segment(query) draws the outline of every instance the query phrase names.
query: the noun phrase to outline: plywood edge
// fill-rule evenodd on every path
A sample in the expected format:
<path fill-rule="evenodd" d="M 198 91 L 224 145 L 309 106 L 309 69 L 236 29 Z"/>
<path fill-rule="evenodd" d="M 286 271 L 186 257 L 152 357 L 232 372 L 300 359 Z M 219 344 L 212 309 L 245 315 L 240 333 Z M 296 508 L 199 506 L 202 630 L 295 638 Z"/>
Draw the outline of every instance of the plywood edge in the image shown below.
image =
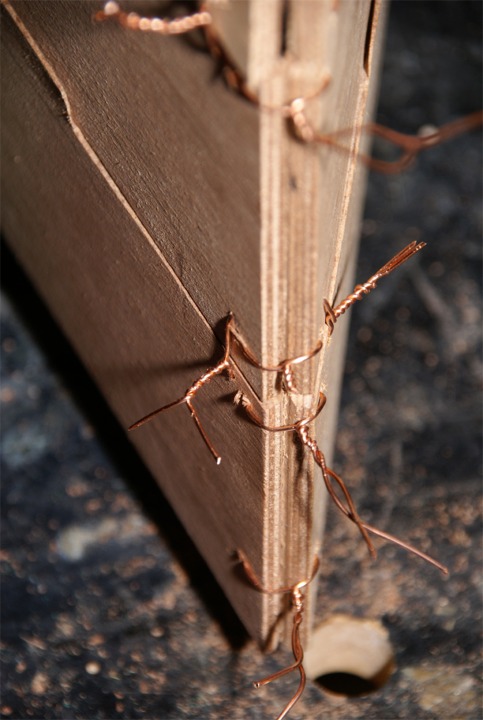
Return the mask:
<path fill-rule="evenodd" d="M 297 367 L 298 395 L 282 395 L 268 376 L 264 389 L 266 423 L 279 426 L 304 416 L 317 402 L 319 389 L 325 391 L 330 401 L 318 425 L 317 437 L 320 446 L 330 459 L 335 435 L 346 334 L 342 330 L 330 343 L 324 323 L 323 298 L 333 299 L 336 287 L 349 291 L 353 281 L 365 179 L 356 157 L 360 139 L 359 127 L 367 116 L 369 87 L 367 38 L 380 43 L 384 28 L 369 1 L 361 3 L 341 2 L 289 3 L 286 49 L 275 61 L 259 86 L 261 122 L 262 316 L 264 363 L 272 364 L 310 351 L 320 337 L 325 345 L 318 359 Z M 319 471 L 291 434 L 266 434 L 265 488 L 272 502 L 265 530 L 263 574 L 267 586 L 279 586 L 297 582 L 309 575 L 315 553 L 323 556 L 323 533 L 326 498 Z M 269 108 L 279 108 L 292 98 L 315 95 L 306 108 L 311 124 L 322 131 L 328 117 L 335 128 L 355 126 L 350 141 L 352 152 L 342 156 L 296 140 L 281 113 Z M 328 92 L 314 93 L 326 72 L 334 76 Z M 377 59 L 370 55 L 376 77 Z M 286 632 L 289 636 L 291 620 L 288 616 Z M 305 633 L 309 633 L 310 621 L 306 622 Z"/>

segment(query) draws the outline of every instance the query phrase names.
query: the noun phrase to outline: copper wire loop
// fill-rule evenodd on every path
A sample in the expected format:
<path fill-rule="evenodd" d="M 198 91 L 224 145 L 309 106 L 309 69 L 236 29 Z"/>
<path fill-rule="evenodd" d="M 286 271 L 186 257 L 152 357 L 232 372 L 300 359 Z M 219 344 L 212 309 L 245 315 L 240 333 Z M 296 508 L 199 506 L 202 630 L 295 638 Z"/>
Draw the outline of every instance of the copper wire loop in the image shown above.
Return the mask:
<path fill-rule="evenodd" d="M 282 720 L 289 712 L 300 698 L 305 688 L 306 682 L 306 676 L 303 664 L 304 653 L 300 638 L 300 626 L 303 620 L 305 597 L 304 590 L 314 578 L 319 568 L 320 562 L 318 556 L 314 557 L 313 565 L 309 577 L 290 586 L 274 589 L 264 588 L 257 577 L 249 560 L 242 550 L 237 550 L 238 560 L 241 564 L 248 579 L 257 591 L 267 594 L 290 594 L 290 598 L 293 614 L 291 642 L 294 659 L 294 663 L 260 680 L 254 682 L 253 685 L 257 688 L 270 683 L 298 669 L 300 676 L 299 685 L 281 713 L 277 716 L 277 720 Z"/>

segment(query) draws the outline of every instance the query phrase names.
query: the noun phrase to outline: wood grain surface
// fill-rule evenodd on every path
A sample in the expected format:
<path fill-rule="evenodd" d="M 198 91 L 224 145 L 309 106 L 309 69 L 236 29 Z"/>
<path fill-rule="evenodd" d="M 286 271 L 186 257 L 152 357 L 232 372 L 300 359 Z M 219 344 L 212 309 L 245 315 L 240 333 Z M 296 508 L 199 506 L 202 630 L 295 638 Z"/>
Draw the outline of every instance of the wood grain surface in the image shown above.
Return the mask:
<path fill-rule="evenodd" d="M 224 458 L 217 468 L 183 406 L 175 409 L 130 436 L 251 634 L 261 640 L 267 638 L 280 609 L 279 602 L 258 594 L 234 573 L 231 552 L 241 546 L 267 586 L 299 581 L 321 547 L 324 499 L 321 484 L 289 434 L 264 433 L 249 423 L 231 402 L 237 388 L 262 405 L 267 422 L 281 424 L 307 411 L 321 387 L 330 398 L 317 435 L 329 457 L 334 435 L 344 343 L 343 330 L 328 344 L 323 327 L 322 299 L 340 296 L 351 287 L 364 178 L 352 154 L 335 153 L 295 141 L 279 111 L 260 110 L 229 90 L 215 77 L 213 60 L 188 39 L 128 32 L 113 23 L 93 23 L 97 2 L 4 2 L 3 141 L 3 224 L 6 237 L 124 427 L 149 411 L 180 396 L 198 374 L 222 355 L 223 319 L 232 310 L 253 350 L 267 364 L 308 351 L 321 334 L 326 342 L 319 361 L 305 364 L 298 377 L 301 395 L 287 397 L 277 388 L 274 377 L 241 364 L 235 383 L 219 379 L 195 401 L 209 434 Z M 250 3 L 248 9 L 246 49 L 248 82 L 256 83 L 262 105 L 278 106 L 295 96 L 311 92 L 325 71 L 332 75 L 331 85 L 310 103 L 310 117 L 316 126 L 329 130 L 360 125 L 371 106 L 368 43 L 376 39 L 367 24 L 380 20 L 380 4 L 344 2 L 293 2 L 282 48 L 282 3 Z M 350 143 L 355 152 L 360 138 L 355 130 Z"/>

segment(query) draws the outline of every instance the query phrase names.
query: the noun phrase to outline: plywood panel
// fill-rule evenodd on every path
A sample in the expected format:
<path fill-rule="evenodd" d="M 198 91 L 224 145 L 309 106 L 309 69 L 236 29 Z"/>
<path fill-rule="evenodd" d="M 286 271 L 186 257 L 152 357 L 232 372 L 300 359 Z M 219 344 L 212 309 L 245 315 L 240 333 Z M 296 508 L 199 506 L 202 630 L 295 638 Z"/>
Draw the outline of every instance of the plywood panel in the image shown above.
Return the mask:
<path fill-rule="evenodd" d="M 180 396 L 198 374 L 222 354 L 223 318 L 232 310 L 255 353 L 269 365 L 309 350 L 321 336 L 328 349 L 321 302 L 351 284 L 363 183 L 354 155 L 333 153 L 295 140 L 277 107 L 299 94 L 310 93 L 325 71 L 333 75 L 330 87 L 311 101 L 307 112 L 315 126 L 330 129 L 355 125 L 365 117 L 370 84 L 364 60 L 370 2 L 290 2 L 285 42 L 282 37 L 284 3 L 247 3 L 246 22 L 240 26 L 250 86 L 258 92 L 263 107 L 256 108 L 213 77 L 213 60 L 186 39 L 129 32 L 114 23 L 98 25 L 91 20 L 98 3 L 31 0 L 4 4 L 3 137 L 3 225 L 8 240 L 125 427 L 150 410 Z M 257 594 L 234 574 L 230 551 L 241 546 L 267 586 L 301 579 L 321 545 L 324 496 L 311 464 L 302 458 L 292 436 L 261 432 L 233 407 L 232 396 L 238 388 L 262 406 L 268 423 L 282 424 L 311 408 L 322 386 L 331 400 L 318 437 L 329 454 L 335 425 L 343 336 L 338 332 L 337 343 L 298 372 L 300 395 L 282 394 L 272 374 L 263 374 L 242 363 L 234 383 L 220 378 L 196 400 L 206 428 L 224 459 L 217 468 L 183 406 L 130 435 L 252 635 L 266 638 L 278 613 L 279 602 Z M 359 138 L 355 132 L 351 142 L 356 150 Z"/>

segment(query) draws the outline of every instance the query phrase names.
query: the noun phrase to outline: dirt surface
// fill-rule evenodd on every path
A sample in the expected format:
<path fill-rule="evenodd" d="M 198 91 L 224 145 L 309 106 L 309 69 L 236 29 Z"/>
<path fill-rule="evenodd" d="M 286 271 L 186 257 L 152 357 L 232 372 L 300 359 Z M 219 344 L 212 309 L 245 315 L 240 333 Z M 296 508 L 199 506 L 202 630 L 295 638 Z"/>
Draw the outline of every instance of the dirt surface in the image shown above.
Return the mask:
<path fill-rule="evenodd" d="M 200 557 L 42 305 L 8 251 L 4 249 L 0 401 L 2 410 L 2 681 L 1 716 L 10 718 L 125 719 L 272 718 L 280 712 L 297 682 L 291 676 L 256 692 L 250 682 L 280 668 L 291 659 L 284 650 L 265 658 L 248 639 Z M 476 720 L 481 717 L 481 595 L 481 333 L 481 133 L 475 132 L 424 154 L 413 168 L 398 177 L 371 176 L 357 279 L 362 281 L 412 239 L 425 240 L 429 246 L 360 303 L 353 315 L 334 468 L 347 480 L 361 515 L 371 523 L 418 545 L 449 566 L 449 578 L 395 547 L 381 545 L 377 562 L 370 561 L 356 531 L 332 508 L 329 513 L 326 544 L 320 575 L 318 619 L 341 614 L 380 620 L 389 633 L 397 669 L 375 693 L 348 699 L 311 683 L 290 717 L 385 720 L 402 719 Z M 396 2 L 392 8 L 378 120 L 408 133 L 428 123 L 439 125 L 481 107 L 481 2 Z M 347 692 L 354 688 L 354 678 L 339 678 Z"/>

